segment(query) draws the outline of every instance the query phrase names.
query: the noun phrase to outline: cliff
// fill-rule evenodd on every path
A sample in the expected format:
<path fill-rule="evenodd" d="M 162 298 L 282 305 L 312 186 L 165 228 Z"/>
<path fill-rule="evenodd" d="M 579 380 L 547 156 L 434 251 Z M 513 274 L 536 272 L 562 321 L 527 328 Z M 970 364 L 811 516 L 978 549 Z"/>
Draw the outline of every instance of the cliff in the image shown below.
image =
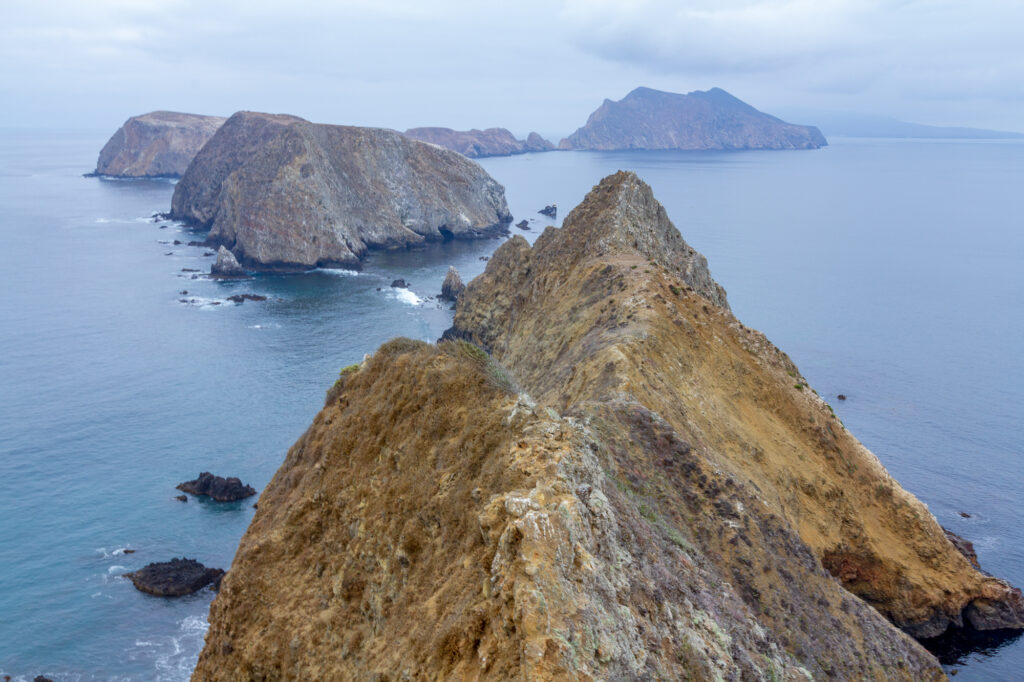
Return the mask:
<path fill-rule="evenodd" d="M 210 612 L 210 630 L 193 679 L 702 679 L 944 679 L 936 660 L 894 623 L 916 634 L 934 634 L 951 625 L 1022 627 L 1021 593 L 975 569 L 952 545 L 925 507 L 890 478 L 876 458 L 850 435 L 780 350 L 733 317 L 703 258 L 683 241 L 646 185 L 627 172 L 603 180 L 558 228 L 548 228 L 533 247 L 517 236 L 501 246 L 459 299 L 454 326 L 438 346 L 403 339 L 388 342 L 360 365 L 344 369 L 312 425 L 293 447 L 267 489 Z"/>
<path fill-rule="evenodd" d="M 94 175 L 121 177 L 180 177 L 198 152 L 225 121 L 223 117 L 205 116 L 163 111 L 158 111 L 129 118 L 114 134 L 100 152 Z"/>
<path fill-rule="evenodd" d="M 293 116 L 240 112 L 232 116 L 205 145 L 176 186 L 172 200 L 171 217 L 209 230 L 209 242 L 230 248 L 241 264 L 255 270 L 298 270 L 327 265 L 356 266 L 368 248 L 398 248 L 433 240 L 495 236 L 506 233 L 511 219 L 502 188 L 480 166 L 458 154 L 382 129 L 315 124 Z"/>
<path fill-rule="evenodd" d="M 460 153 L 470 158 L 513 155 L 522 153 L 554 150 L 554 145 L 534 131 L 524 140 L 517 140 L 509 130 L 502 128 L 490 128 L 483 130 L 456 131 L 448 128 L 434 127 L 422 127 L 406 130 L 404 136 L 438 145 Z"/>
<path fill-rule="evenodd" d="M 607 100 L 590 116 L 586 124 L 559 144 L 562 149 L 602 150 L 643 149 L 721 150 L 762 149 L 816 149 L 828 143 L 816 127 L 791 124 L 759 111 L 719 88 L 682 94 L 664 92 L 642 87 L 634 90 L 617 103 Z"/>

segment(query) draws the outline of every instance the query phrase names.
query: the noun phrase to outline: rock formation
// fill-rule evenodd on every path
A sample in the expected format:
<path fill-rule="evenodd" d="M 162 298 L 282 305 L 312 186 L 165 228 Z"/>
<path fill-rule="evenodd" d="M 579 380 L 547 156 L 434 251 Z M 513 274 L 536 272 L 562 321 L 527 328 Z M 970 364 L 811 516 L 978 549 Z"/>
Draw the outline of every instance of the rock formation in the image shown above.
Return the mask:
<path fill-rule="evenodd" d="M 483 130 L 456 131 L 452 129 L 439 127 L 423 127 L 406 130 L 404 136 L 445 147 L 471 158 L 514 155 L 530 152 L 549 151 L 555 149 L 554 145 L 535 132 L 531 132 L 525 140 L 517 140 L 509 130 L 502 128 L 490 128 Z"/>
<path fill-rule="evenodd" d="M 475 163 L 453 152 L 410 139 L 390 130 L 315 124 L 290 116 L 241 112 L 232 116 L 203 148 L 174 190 L 171 217 L 210 230 L 208 241 L 228 247 L 243 266 L 259 270 L 300 270 L 329 265 L 356 266 L 369 247 L 397 248 L 434 240 L 496 236 L 507 233 L 510 217 L 502 187 Z"/>
<path fill-rule="evenodd" d="M 157 596 L 167 597 L 182 596 L 196 592 L 209 585 L 218 585 L 220 579 L 225 573 L 222 569 L 208 568 L 193 559 L 177 558 L 167 562 L 152 563 L 137 571 L 123 575 L 130 579 L 138 590 Z"/>
<path fill-rule="evenodd" d="M 906 633 L 931 634 L 956 625 L 1022 627 L 1021 595 L 1004 582 L 978 572 L 953 546 L 925 507 L 890 478 L 877 459 L 850 435 L 783 352 L 734 318 L 703 257 L 684 241 L 646 185 L 628 172 L 604 179 L 558 228 L 548 228 L 532 247 L 518 235 L 501 246 L 459 299 L 453 327 L 438 346 L 399 338 L 341 374 L 320 412 L 268 486 L 210 613 L 210 630 L 193 679 L 699 679 L 944 679 L 937 661 Z"/>
<path fill-rule="evenodd" d="M 181 177 L 197 153 L 226 120 L 222 117 L 208 116 L 162 111 L 157 111 L 128 119 L 114 134 L 102 149 L 93 175 L 121 177 Z"/>
<path fill-rule="evenodd" d="M 175 487 L 184 492 L 199 496 L 208 496 L 217 501 L 228 502 L 247 498 L 256 494 L 256 490 L 249 485 L 245 485 L 236 477 L 225 477 L 216 476 L 209 472 L 202 472 L 197 479 L 181 483 Z"/>
<path fill-rule="evenodd" d="M 454 266 L 450 266 L 442 285 L 440 297 L 442 300 L 457 301 L 465 289 L 465 285 Z"/>
<path fill-rule="evenodd" d="M 233 253 L 222 245 L 218 249 L 216 262 L 212 265 L 210 274 L 218 278 L 224 278 L 228 279 L 237 278 L 243 278 L 248 276 L 246 272 L 238 262 Z"/>
<path fill-rule="evenodd" d="M 641 87 L 634 90 L 617 103 L 607 100 L 590 116 L 586 124 L 559 144 L 561 149 L 602 150 L 647 149 L 717 150 L 764 149 L 816 149 L 828 143 L 816 127 L 791 124 L 759 111 L 719 88 L 682 94 L 664 92 Z"/>

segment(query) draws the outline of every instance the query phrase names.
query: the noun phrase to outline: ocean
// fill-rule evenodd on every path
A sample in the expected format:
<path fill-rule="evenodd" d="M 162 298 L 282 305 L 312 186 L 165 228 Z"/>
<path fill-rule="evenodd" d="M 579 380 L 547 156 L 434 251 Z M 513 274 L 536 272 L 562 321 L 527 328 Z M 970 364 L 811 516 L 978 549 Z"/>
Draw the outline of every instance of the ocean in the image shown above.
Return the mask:
<path fill-rule="evenodd" d="M 253 513 L 252 500 L 228 504 L 176 501 L 175 485 L 207 470 L 263 488 L 291 445 L 311 422 L 339 371 L 395 335 L 434 341 L 451 324 L 452 310 L 435 299 L 449 264 L 470 280 L 502 240 L 436 244 L 420 250 L 374 253 L 360 271 L 330 270 L 228 283 L 193 277 L 213 262 L 206 249 L 186 244 L 203 236 L 151 216 L 169 208 L 173 182 L 85 179 L 110 131 L 1 131 L 0 136 L 0 616 L 0 674 L 26 680 L 42 673 L 56 680 L 186 680 L 202 646 L 211 593 L 170 600 L 139 594 L 120 573 L 183 555 L 226 569 Z M 516 220 L 530 219 L 530 241 L 551 221 L 536 211 L 556 201 L 562 218 L 604 174 L 631 169 L 647 181 L 687 240 L 704 254 L 740 320 L 762 331 L 788 354 L 855 435 L 877 454 L 895 478 L 924 501 L 942 524 L 974 542 L 984 570 L 1024 586 L 1024 241 L 1024 142 L 834 139 L 827 149 L 795 152 L 562 152 L 480 160 L 505 189 Z M 1024 640 L 1009 638 L 965 652 L 944 649 L 945 661 L 961 680 L 1015 680 L 1024 666 Z M 269 300 L 236 304 L 225 300 L 234 293 L 259 293 Z M 388 286 L 399 276 L 411 284 L 407 291 Z"/>

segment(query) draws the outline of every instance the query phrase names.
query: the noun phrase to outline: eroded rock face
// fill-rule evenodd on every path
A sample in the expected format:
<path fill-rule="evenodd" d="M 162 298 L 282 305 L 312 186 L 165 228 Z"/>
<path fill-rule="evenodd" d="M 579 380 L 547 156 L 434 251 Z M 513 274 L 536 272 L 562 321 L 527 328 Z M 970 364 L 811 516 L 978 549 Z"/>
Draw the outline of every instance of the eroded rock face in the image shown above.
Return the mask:
<path fill-rule="evenodd" d="M 548 151 L 555 148 L 553 144 L 535 132 L 531 132 L 526 140 L 518 140 L 509 130 L 502 128 L 490 128 L 482 130 L 457 131 L 449 128 L 437 127 L 423 127 L 406 130 L 404 136 L 442 146 L 471 158 L 514 155 L 529 152 Z"/>
<path fill-rule="evenodd" d="M 211 267 L 211 275 L 220 278 L 242 278 L 247 276 L 246 272 L 238 262 L 233 253 L 222 245 L 218 248 L 216 261 Z"/>
<path fill-rule="evenodd" d="M 128 119 L 114 134 L 100 152 L 94 174 L 118 177 L 181 177 L 197 153 L 226 120 L 221 117 L 208 116 L 162 111 L 157 111 Z"/>
<path fill-rule="evenodd" d="M 457 301 L 459 297 L 465 289 L 465 285 L 454 266 L 450 266 L 442 285 L 440 297 L 442 300 Z"/>
<path fill-rule="evenodd" d="M 245 485 L 236 477 L 223 477 L 214 475 L 209 472 L 202 472 L 197 479 L 181 483 L 175 487 L 179 490 L 199 496 L 208 496 L 217 501 L 225 502 L 234 501 L 247 498 L 256 494 L 256 490 L 249 485 Z"/>
<path fill-rule="evenodd" d="M 682 240 L 645 184 L 627 172 L 604 179 L 558 229 L 548 228 L 533 247 L 519 236 L 502 245 L 461 296 L 449 340 L 435 346 L 399 338 L 341 374 L 314 423 L 293 448 L 268 487 L 211 611 L 209 632 L 194 680 L 274 679 L 300 671 L 311 679 L 944 679 L 937 661 L 889 619 L 905 627 L 963 618 L 983 626 L 1018 623 L 1012 587 L 980 573 L 953 547 L 923 505 L 899 487 L 813 393 L 793 387 L 804 380 L 788 358 L 760 334 L 736 322 L 701 256 Z"/>
<path fill-rule="evenodd" d="M 757 149 L 816 149 L 828 143 L 816 127 L 791 124 L 759 111 L 719 88 L 682 94 L 664 92 L 641 87 L 634 90 L 617 103 L 607 100 L 590 116 L 586 124 L 559 144 L 562 149 L 600 150 L 643 149 L 722 150 Z"/>
<path fill-rule="evenodd" d="M 192 559 L 176 558 L 166 562 L 152 563 L 137 571 L 123 575 L 130 579 L 138 590 L 157 596 L 167 597 L 182 596 L 196 592 L 209 585 L 216 585 L 225 572 L 221 569 L 209 568 Z"/>
<path fill-rule="evenodd" d="M 498 236 L 507 233 L 510 219 L 503 188 L 479 166 L 461 155 L 410 139 L 390 130 L 314 124 L 295 117 L 242 112 L 231 117 L 204 148 L 174 190 L 171 217 L 211 230 L 208 239 L 231 250 L 242 265 L 257 270 L 299 270 L 328 265 L 356 266 L 369 247 L 396 248 L 436 240 Z"/>

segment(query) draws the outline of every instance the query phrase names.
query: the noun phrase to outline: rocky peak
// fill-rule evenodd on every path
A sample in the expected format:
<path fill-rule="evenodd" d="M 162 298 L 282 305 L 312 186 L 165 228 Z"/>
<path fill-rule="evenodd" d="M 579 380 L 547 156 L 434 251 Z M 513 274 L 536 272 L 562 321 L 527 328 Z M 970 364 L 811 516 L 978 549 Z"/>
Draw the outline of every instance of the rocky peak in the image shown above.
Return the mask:
<path fill-rule="evenodd" d="M 225 120 L 219 117 L 164 111 L 155 111 L 128 119 L 114 134 L 102 149 L 93 175 L 120 177 L 180 177 L 199 150 L 215 133 Z"/>

